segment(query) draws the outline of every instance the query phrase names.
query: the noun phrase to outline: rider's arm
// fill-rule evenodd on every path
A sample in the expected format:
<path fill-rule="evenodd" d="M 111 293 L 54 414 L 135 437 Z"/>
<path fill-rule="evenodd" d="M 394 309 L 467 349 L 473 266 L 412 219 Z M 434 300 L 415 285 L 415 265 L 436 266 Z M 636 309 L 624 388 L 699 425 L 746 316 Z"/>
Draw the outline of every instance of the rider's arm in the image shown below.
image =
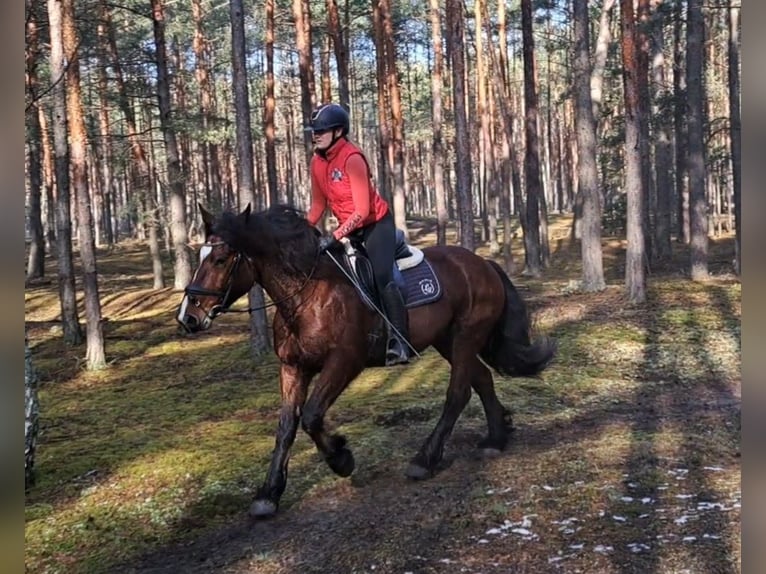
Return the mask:
<path fill-rule="evenodd" d="M 315 226 L 326 209 L 326 198 L 320 188 L 320 185 L 314 171 L 312 162 L 311 177 L 311 205 L 306 218 L 310 224 L 310 225 Z"/>
<path fill-rule="evenodd" d="M 358 154 L 354 154 L 349 157 L 346 162 L 346 168 L 350 181 L 350 185 L 354 207 L 354 211 L 350 217 L 333 233 L 336 239 L 340 239 L 357 229 L 368 216 L 370 211 L 369 177 L 367 164 L 362 156 Z"/>

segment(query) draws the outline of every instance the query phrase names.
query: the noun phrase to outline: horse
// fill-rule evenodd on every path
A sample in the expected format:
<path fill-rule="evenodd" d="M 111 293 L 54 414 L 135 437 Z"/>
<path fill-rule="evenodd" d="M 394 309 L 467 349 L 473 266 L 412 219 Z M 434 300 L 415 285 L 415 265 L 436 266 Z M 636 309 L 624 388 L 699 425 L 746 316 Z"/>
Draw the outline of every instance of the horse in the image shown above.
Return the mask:
<path fill-rule="evenodd" d="M 186 288 L 176 318 L 188 333 L 209 329 L 215 319 L 256 284 L 262 286 L 276 308 L 273 321 L 273 349 L 281 364 L 279 377 L 281 404 L 274 448 L 267 474 L 248 511 L 254 519 L 274 516 L 287 483 L 289 453 L 299 426 L 309 435 L 331 470 L 341 477 L 349 477 L 356 466 L 345 437 L 325 429 L 324 415 L 356 376 L 370 365 L 380 365 L 382 345 L 373 335 L 385 327 L 383 317 L 369 307 L 336 263 L 318 250 L 319 233 L 296 209 L 280 204 L 254 214 L 249 205 L 240 213 L 226 211 L 216 218 L 200 205 L 205 239 L 200 251 L 200 262 Z M 532 340 L 531 324 L 525 302 L 500 266 L 460 246 L 428 246 L 421 251 L 440 280 L 443 294 L 436 302 L 408 309 L 410 344 L 418 353 L 432 346 L 452 365 L 445 400 L 439 420 L 407 467 L 406 476 L 415 480 L 430 479 L 440 468 L 445 444 L 474 389 L 482 401 L 488 433 L 477 445 L 487 455 L 504 450 L 513 427 L 510 411 L 497 399 L 491 369 L 506 376 L 538 376 L 557 353 L 555 340 L 544 336 Z M 341 258 L 341 247 L 335 246 L 329 253 Z"/>

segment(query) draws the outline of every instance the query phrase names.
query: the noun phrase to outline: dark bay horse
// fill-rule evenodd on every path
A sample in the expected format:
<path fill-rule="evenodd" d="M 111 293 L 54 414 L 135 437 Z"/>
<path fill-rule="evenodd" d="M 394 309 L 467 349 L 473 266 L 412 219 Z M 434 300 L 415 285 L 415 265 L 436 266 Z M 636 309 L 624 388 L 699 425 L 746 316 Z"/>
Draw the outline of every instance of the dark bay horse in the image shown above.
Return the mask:
<path fill-rule="evenodd" d="M 327 256 L 318 254 L 318 233 L 296 210 L 279 205 L 262 212 L 251 214 L 249 205 L 241 214 L 225 212 L 217 219 L 201 207 L 205 231 L 200 263 L 186 291 L 177 318 L 188 332 L 208 329 L 215 318 L 258 282 L 277 306 L 273 324 L 274 349 L 280 361 L 281 409 L 270 469 L 249 510 L 252 516 L 263 517 L 275 514 L 286 484 L 289 455 L 299 424 L 312 439 L 332 471 L 345 478 L 354 471 L 355 461 L 343 435 L 329 433 L 324 424 L 325 414 L 348 385 L 369 363 L 368 334 L 382 327 L 382 318 L 366 307 L 352 285 Z M 422 250 L 443 285 L 443 296 L 436 302 L 409 310 L 410 340 L 418 352 L 432 345 L 452 366 L 446 398 L 440 419 L 405 471 L 413 480 L 432 477 L 443 455 L 444 445 L 474 389 L 482 401 L 489 433 L 477 446 L 491 452 L 505 449 L 511 424 L 510 412 L 499 402 L 488 365 L 503 375 L 533 376 L 541 372 L 555 355 L 555 342 L 544 337 L 532 342 L 526 305 L 500 266 L 458 246 L 433 246 Z"/>

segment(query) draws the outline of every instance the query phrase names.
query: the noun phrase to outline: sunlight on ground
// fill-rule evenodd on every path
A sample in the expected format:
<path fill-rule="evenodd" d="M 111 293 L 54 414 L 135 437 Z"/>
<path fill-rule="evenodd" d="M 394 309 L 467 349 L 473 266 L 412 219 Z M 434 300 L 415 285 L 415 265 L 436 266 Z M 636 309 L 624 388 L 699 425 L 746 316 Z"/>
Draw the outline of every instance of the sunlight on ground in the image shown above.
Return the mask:
<path fill-rule="evenodd" d="M 647 305 L 628 305 L 620 282 L 595 295 L 566 290 L 575 262 L 563 259 L 549 281 L 514 278 L 534 305 L 534 318 L 541 331 L 557 339 L 560 352 L 541 378 L 494 377 L 499 398 L 513 413 L 516 428 L 507 451 L 497 458 L 481 460 L 474 446 L 487 431 L 482 406 L 475 392 L 445 448 L 451 464 L 430 481 L 413 485 L 402 478 L 403 470 L 439 418 L 449 378 L 448 364 L 432 349 L 406 367 L 365 370 L 328 412 L 328 429 L 346 435 L 358 464 L 351 479 L 339 479 L 327 468 L 310 439 L 300 430 L 292 451 L 290 477 L 280 510 L 296 530 L 283 537 L 242 540 L 259 572 L 287 573 L 291 559 L 310 549 L 327 553 L 324 559 L 343 560 L 345 555 L 312 530 L 314 537 L 299 529 L 300 519 L 326 520 L 313 512 L 335 512 L 339 517 L 325 529 L 342 540 L 358 536 L 357 555 L 366 552 L 364 530 L 372 523 L 368 566 L 384 556 L 404 572 L 415 563 L 432 572 L 473 571 L 506 572 L 517 566 L 540 572 L 707 571 L 736 572 L 740 553 L 739 418 L 741 286 L 723 277 L 695 285 L 675 275 L 651 277 Z M 272 356 L 253 362 L 249 352 L 246 317 L 222 317 L 210 332 L 194 337 L 180 337 L 172 316 L 181 294 L 168 289 L 155 293 L 147 287 L 148 252 L 139 244 L 108 255 L 102 265 L 106 347 L 110 369 L 96 374 L 82 371 L 82 348 L 70 349 L 61 343 L 56 283 L 28 287 L 24 298 L 33 357 L 40 372 L 41 430 L 37 462 L 38 482 L 26 496 L 26 570 L 44 573 L 89 574 L 114 570 L 140 555 L 200 537 L 241 520 L 268 467 L 279 409 L 278 363 Z M 617 250 L 606 255 L 619 259 L 621 242 L 606 238 Z M 566 237 L 567 221 L 561 220 L 556 237 Z M 439 538 L 418 540 L 437 531 Z"/>

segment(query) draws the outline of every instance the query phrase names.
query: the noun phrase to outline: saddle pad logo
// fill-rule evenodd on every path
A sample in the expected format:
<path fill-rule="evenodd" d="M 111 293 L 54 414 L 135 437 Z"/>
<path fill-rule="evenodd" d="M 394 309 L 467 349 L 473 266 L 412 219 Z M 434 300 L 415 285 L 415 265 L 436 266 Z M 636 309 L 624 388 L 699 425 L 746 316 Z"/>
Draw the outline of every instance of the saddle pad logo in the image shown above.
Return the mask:
<path fill-rule="evenodd" d="M 436 292 L 436 288 L 433 282 L 430 278 L 426 278 L 419 281 L 419 287 L 421 291 L 424 295 L 432 295 Z"/>
<path fill-rule="evenodd" d="M 336 168 L 334 168 L 331 173 L 331 180 L 335 182 L 341 181 L 343 175 L 340 169 Z"/>

